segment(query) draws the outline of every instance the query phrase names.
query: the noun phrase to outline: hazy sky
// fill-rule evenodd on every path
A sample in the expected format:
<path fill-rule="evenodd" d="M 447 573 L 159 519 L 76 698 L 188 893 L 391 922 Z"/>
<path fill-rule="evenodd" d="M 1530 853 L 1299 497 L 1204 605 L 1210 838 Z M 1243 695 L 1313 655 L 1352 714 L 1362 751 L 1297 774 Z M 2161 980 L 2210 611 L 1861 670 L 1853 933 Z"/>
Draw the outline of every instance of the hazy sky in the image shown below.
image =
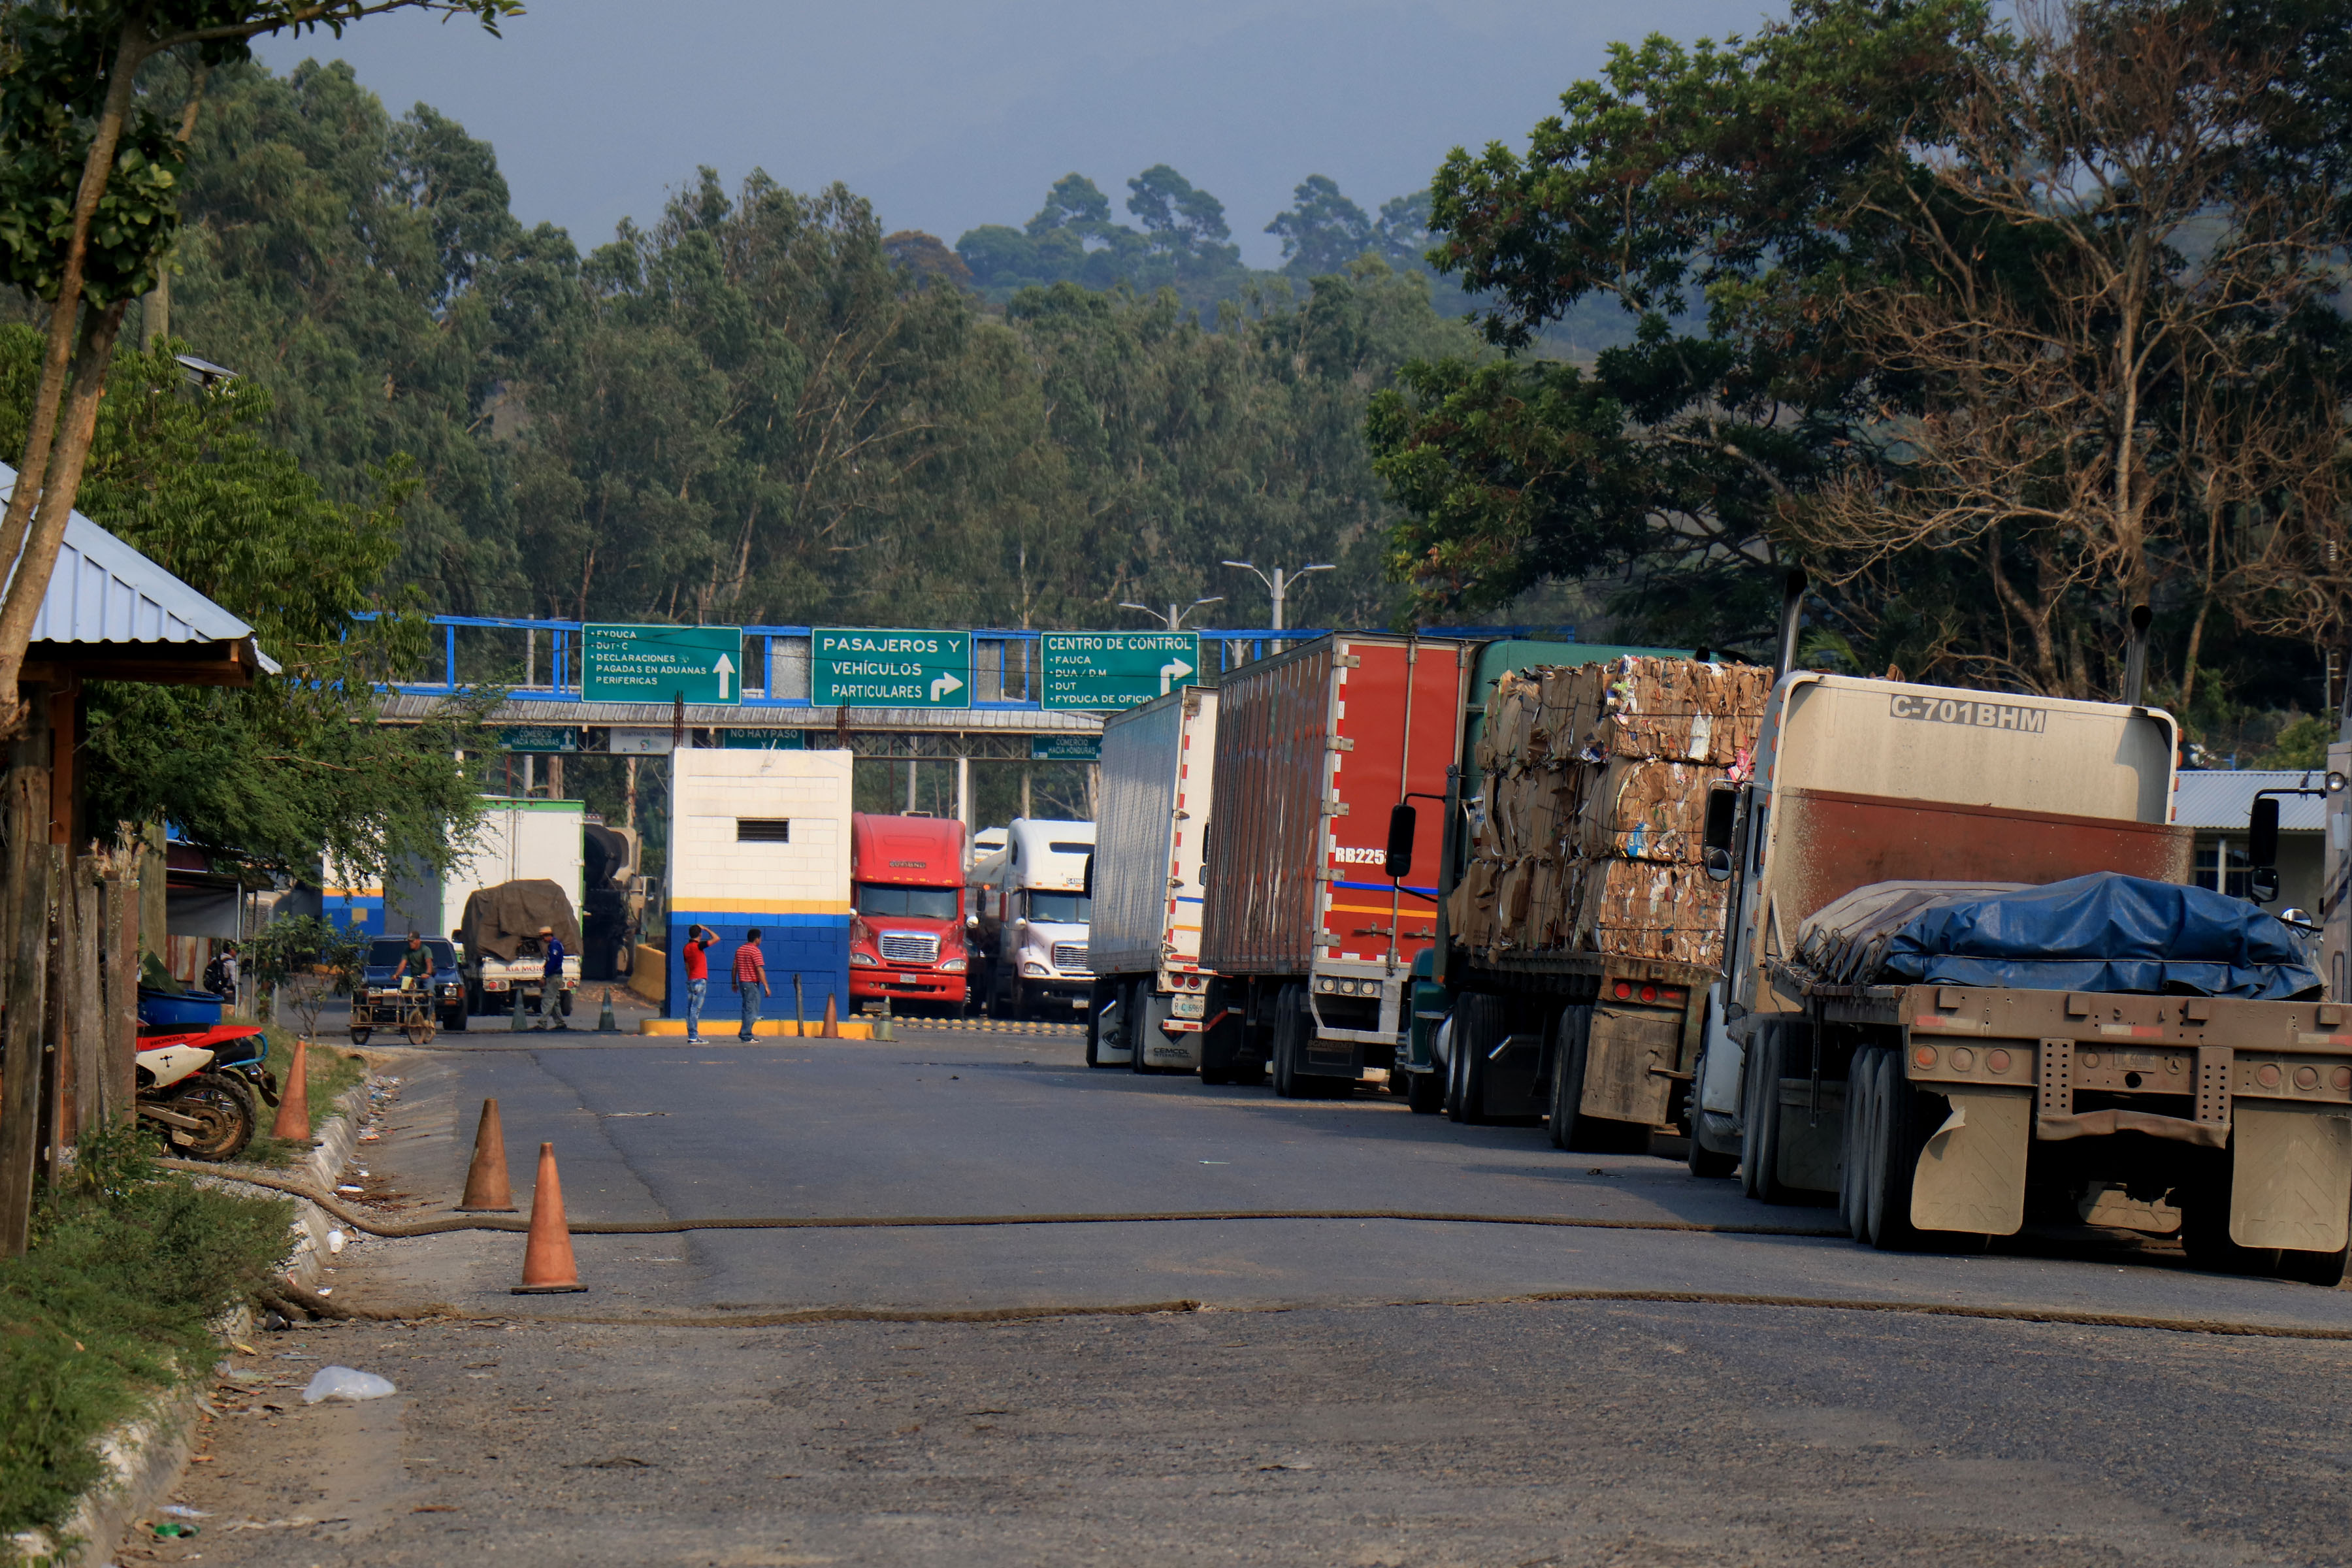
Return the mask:
<path fill-rule="evenodd" d="M 798 190 L 840 180 L 873 201 L 885 226 L 930 230 L 951 242 L 969 226 L 1026 221 L 1053 181 L 1074 168 L 1094 178 L 1124 215 L 1127 177 L 1163 161 L 1221 199 L 1247 259 L 1269 266 L 1279 249 L 1261 229 L 1308 173 L 1328 174 L 1364 208 L 1423 185 L 1450 146 L 1522 138 L 1571 79 L 1595 72 L 1609 42 L 1658 30 L 1684 39 L 1746 31 L 1786 6 L 1761 0 L 1649 0 L 1633 6 L 1515 0 L 1193 0 L 1185 5 L 1119 0 L 873 0 L 819 5 L 779 0 L 536 0 L 495 40 L 470 25 L 400 13 L 359 23 L 345 37 L 264 42 L 261 58 L 281 70 L 309 57 L 345 58 L 396 114 L 422 100 L 494 143 L 522 220 L 560 223 L 584 247 L 602 242 L 624 216 L 646 221 L 699 163 L 715 165 L 730 185 L 755 166 Z"/>

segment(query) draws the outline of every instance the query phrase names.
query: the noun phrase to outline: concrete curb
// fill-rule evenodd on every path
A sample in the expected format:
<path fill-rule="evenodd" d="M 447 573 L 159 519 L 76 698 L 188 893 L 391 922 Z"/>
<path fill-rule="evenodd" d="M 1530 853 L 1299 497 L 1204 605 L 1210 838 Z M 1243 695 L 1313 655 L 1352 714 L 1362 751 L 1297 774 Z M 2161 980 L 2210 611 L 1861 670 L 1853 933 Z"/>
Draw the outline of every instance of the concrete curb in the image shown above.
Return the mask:
<path fill-rule="evenodd" d="M 178 1486 L 193 1453 L 199 1418 L 211 1408 L 205 1382 L 152 1402 L 147 1410 L 121 1423 L 97 1440 L 107 1470 L 104 1478 L 80 1498 L 55 1537 L 44 1531 L 19 1532 L 11 1543 L 33 1568 L 104 1568 L 114 1561 L 115 1548 L 132 1523 L 160 1505 Z M 329 1191 L 354 1149 L 370 1097 L 373 1075 L 335 1100 L 335 1113 L 323 1122 L 309 1162 L 295 1168 Z M 299 1198 L 292 1258 L 284 1272 L 307 1287 L 318 1279 L 333 1221 L 314 1203 Z M 224 1343 L 247 1338 L 256 1331 L 250 1309 L 240 1304 L 215 1327 L 215 1337 Z M 61 1551 L 51 1543 L 58 1538 L 77 1543 Z"/>

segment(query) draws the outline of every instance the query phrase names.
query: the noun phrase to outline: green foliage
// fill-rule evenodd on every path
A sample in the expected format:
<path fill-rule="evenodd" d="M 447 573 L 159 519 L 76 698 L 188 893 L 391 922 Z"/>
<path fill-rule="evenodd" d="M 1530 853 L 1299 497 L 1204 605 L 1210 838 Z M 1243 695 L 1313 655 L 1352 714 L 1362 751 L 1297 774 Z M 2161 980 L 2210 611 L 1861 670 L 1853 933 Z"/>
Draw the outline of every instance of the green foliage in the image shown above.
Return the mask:
<path fill-rule="evenodd" d="M 303 1019 L 302 1035 L 316 1039 L 319 1017 L 331 997 L 352 994 L 363 970 L 369 938 L 364 931 L 314 916 L 282 916 L 267 923 L 247 942 L 243 953 L 248 971 L 266 992 L 282 995 Z"/>
<path fill-rule="evenodd" d="M 2327 749 L 2336 737 L 2336 726 L 2324 718 L 2309 715 L 2297 716 L 2283 727 L 2270 749 L 2251 765 L 2265 769 L 2318 769 L 2326 767 Z"/>
<path fill-rule="evenodd" d="M 108 683 L 91 689 L 88 784 L 94 822 L 173 820 L 190 841 L 268 868 L 304 871 L 323 853 L 347 868 L 373 870 L 412 855 L 440 865 L 478 816 L 472 787 L 452 759 L 465 726 L 457 719 L 399 728 L 373 724 L 371 683 L 409 668 L 424 652 L 422 618 L 404 613 L 415 593 L 382 590 L 400 547 L 399 506 L 417 482 L 400 470 L 378 475 L 366 504 L 338 504 L 261 434 L 273 414 L 269 394 L 246 377 L 210 391 L 194 388 L 167 351 L 119 354 L 79 494 L 79 510 L 253 626 L 260 647 L 286 667 L 247 690 Z M 20 441 L 38 371 L 39 340 L 28 327 L 0 327 L 0 443 Z"/>
<path fill-rule="evenodd" d="M 84 1140 L 74 1181 L 41 1195 L 29 1252 L 0 1267 L 0 1533 L 55 1525 L 101 1472 L 95 1439 L 150 1395 L 201 1379 L 215 1359 L 208 1323 L 265 1282 L 288 1252 L 292 1203 L 235 1196 L 153 1171 L 128 1125 Z"/>

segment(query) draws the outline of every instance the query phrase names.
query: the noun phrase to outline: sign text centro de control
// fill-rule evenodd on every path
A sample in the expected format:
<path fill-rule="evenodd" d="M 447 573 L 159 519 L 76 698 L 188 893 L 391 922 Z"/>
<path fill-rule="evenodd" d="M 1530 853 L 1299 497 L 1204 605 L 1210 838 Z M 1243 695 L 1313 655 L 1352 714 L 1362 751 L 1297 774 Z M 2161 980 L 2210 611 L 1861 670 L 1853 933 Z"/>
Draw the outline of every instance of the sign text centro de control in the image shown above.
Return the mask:
<path fill-rule="evenodd" d="M 680 697 L 690 705 L 740 705 L 744 651 L 740 627 L 588 624 L 582 631 L 582 697 L 586 701 L 667 702 Z"/>
<path fill-rule="evenodd" d="M 812 630 L 811 701 L 819 707 L 947 709 L 969 709 L 971 705 L 971 637 L 970 633 L 908 629 L 843 628 L 819 627 Z"/>
<path fill-rule="evenodd" d="M 1040 705 L 1050 710 L 1117 710 L 1141 706 L 1196 679 L 1201 667 L 1200 637 L 1194 633 L 1116 632 L 1043 633 L 1040 638 Z"/>

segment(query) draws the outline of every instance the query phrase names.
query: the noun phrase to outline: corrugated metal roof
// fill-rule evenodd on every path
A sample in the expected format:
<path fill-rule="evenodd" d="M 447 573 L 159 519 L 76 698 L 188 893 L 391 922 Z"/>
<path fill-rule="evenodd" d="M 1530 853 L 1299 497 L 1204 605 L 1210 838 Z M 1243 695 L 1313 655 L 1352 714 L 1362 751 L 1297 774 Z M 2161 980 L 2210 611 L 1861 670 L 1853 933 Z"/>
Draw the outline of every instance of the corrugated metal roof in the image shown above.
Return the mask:
<path fill-rule="evenodd" d="M 253 628 L 77 510 L 70 515 L 51 580 L 31 635 L 32 642 L 104 644 L 251 641 Z M 13 493 L 16 470 L 0 462 L 0 500 Z M 256 647 L 256 654 L 263 668 L 277 674 L 280 667 Z"/>
<path fill-rule="evenodd" d="M 2245 831 L 2256 792 L 2264 788 L 2325 787 L 2326 769 L 2308 770 L 2185 770 L 2178 773 L 2174 801 L 2176 823 L 2201 829 Z M 2282 831 L 2321 831 L 2324 827 L 2325 800 L 2319 796 L 2280 796 L 2280 821 Z"/>
<path fill-rule="evenodd" d="M 1103 720 L 1096 713 L 1015 709 L 930 710 L 927 709 L 853 709 L 848 721 L 852 731 L 1097 735 Z M 672 705 L 550 700 L 508 700 L 492 711 L 487 721 L 500 724 L 576 725 L 667 730 L 674 721 Z M 839 709 L 688 705 L 683 711 L 687 727 L 831 731 L 838 727 Z M 381 717 L 393 721 L 416 721 L 439 715 L 446 699 L 428 694 L 388 693 L 380 705 Z"/>

